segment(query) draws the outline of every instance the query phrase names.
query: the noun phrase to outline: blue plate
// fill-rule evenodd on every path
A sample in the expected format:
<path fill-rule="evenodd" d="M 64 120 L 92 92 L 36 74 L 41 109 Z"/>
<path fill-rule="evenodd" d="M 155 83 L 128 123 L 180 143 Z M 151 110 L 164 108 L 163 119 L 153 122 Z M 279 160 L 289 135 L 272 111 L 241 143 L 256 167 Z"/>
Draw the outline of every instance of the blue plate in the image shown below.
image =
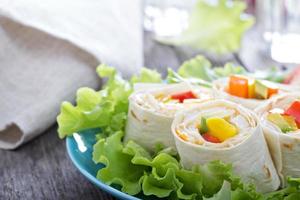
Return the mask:
<path fill-rule="evenodd" d="M 96 178 L 96 173 L 97 175 L 98 170 L 105 166 L 100 164 L 95 164 L 92 159 L 92 155 L 93 147 L 96 141 L 95 136 L 96 133 L 99 133 L 99 129 L 91 129 L 82 132 L 82 134 L 75 133 L 72 137 L 68 137 L 66 140 L 66 145 L 68 154 L 77 169 L 90 181 L 102 190 L 107 192 L 119 199 L 130 200 L 152 199 L 153 200 L 157 198 L 153 197 L 147 197 L 142 195 L 134 196 L 129 195 L 122 192 L 116 187 L 109 186 L 104 183 Z"/>

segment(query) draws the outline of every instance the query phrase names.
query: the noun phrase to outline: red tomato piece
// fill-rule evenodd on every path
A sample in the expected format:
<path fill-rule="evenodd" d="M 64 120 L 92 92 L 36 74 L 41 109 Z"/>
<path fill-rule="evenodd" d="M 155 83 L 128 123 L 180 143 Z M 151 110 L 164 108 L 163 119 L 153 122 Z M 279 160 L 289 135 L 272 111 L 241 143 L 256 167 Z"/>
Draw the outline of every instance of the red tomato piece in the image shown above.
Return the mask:
<path fill-rule="evenodd" d="M 290 84 L 294 82 L 295 81 L 297 80 L 295 79 L 300 79 L 300 66 L 299 66 L 295 68 L 285 79 L 283 83 L 288 84 Z"/>
<path fill-rule="evenodd" d="M 201 136 L 207 141 L 213 143 L 221 143 L 221 142 L 218 138 L 213 136 L 208 133 L 206 133 Z"/>
<path fill-rule="evenodd" d="M 300 101 L 294 101 L 291 105 L 285 112 L 284 114 L 291 116 L 293 116 L 295 119 L 298 125 L 299 123 L 300 125 Z"/>
<path fill-rule="evenodd" d="M 179 100 L 180 103 L 184 103 L 182 102 L 186 99 L 193 99 L 197 98 L 192 91 L 186 91 L 188 92 L 184 92 L 171 95 L 171 98 L 174 99 Z"/>

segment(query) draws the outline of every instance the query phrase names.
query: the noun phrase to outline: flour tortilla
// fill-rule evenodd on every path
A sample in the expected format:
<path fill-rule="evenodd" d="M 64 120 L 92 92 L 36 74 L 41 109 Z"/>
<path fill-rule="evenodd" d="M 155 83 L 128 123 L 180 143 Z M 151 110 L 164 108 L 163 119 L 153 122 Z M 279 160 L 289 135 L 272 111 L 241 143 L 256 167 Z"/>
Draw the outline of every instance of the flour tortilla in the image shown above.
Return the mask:
<path fill-rule="evenodd" d="M 275 125 L 266 119 L 269 110 L 274 108 L 278 108 L 285 109 L 289 107 L 292 102 L 296 100 L 300 100 L 300 92 L 296 93 L 283 94 L 272 99 L 260 107 L 255 110 L 260 116 L 262 123 L 263 130 L 273 159 L 277 170 L 280 177 L 282 181 L 282 185 L 285 186 L 287 176 L 300 177 L 300 130 L 292 132 L 284 133 Z"/>
<path fill-rule="evenodd" d="M 213 98 L 211 89 L 198 86 L 192 86 L 187 83 L 182 83 L 178 84 L 139 84 L 134 87 L 136 91 L 129 97 L 129 108 L 126 129 L 126 133 L 124 139 L 125 143 L 131 140 L 136 142 L 148 150 L 154 152 L 157 144 L 161 144 L 165 147 L 171 147 L 176 151 L 174 140 L 171 131 L 171 126 L 175 113 L 180 109 L 191 106 L 195 103 L 201 102 Z M 184 101 L 184 103 L 175 105 L 166 105 L 158 101 L 154 97 L 155 95 L 164 94 L 169 94 L 167 95 L 188 91 L 192 90 L 200 99 L 189 99 Z"/>
<path fill-rule="evenodd" d="M 172 125 L 172 132 L 174 136 L 177 150 L 180 156 L 182 165 L 186 168 L 190 169 L 193 165 L 206 163 L 215 160 L 220 160 L 225 163 L 231 163 L 233 166 L 234 172 L 241 177 L 244 182 L 255 184 L 259 192 L 270 192 L 279 188 L 280 181 L 268 150 L 261 127 L 255 114 L 251 111 L 235 103 L 224 100 L 214 100 L 212 101 L 200 103 L 192 108 L 189 108 L 177 113 Z M 214 116 L 219 114 L 210 114 L 220 110 L 235 110 L 235 119 L 239 119 L 239 121 L 236 125 L 240 132 L 235 136 L 220 143 L 212 143 L 205 141 L 199 133 L 197 128 L 193 128 L 192 124 L 201 117 Z M 197 143 L 192 142 L 193 140 L 186 141 L 177 135 L 182 133 L 197 138 Z"/>

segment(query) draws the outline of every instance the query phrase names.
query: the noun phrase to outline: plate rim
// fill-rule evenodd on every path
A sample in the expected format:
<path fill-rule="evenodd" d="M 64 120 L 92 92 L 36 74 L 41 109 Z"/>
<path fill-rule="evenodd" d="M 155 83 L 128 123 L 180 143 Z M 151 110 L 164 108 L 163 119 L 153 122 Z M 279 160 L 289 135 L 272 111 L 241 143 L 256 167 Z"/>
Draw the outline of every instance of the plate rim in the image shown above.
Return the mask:
<path fill-rule="evenodd" d="M 73 164 L 78 171 L 91 182 L 103 191 L 108 193 L 117 198 L 127 200 L 142 200 L 138 198 L 125 193 L 111 186 L 104 183 L 100 180 L 95 177 L 82 168 L 74 156 L 71 151 L 74 150 L 71 148 L 71 144 L 72 140 L 74 140 L 73 136 L 71 136 L 66 138 L 66 143 L 67 153 Z"/>

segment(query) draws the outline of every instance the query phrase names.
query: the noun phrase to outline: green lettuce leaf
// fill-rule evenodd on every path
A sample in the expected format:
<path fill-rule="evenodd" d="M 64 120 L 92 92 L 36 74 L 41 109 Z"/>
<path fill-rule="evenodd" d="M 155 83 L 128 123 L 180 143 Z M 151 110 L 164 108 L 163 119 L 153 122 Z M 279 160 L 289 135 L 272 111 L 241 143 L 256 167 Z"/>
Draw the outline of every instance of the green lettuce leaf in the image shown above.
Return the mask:
<path fill-rule="evenodd" d="M 225 199 L 229 197 L 233 200 L 266 200 L 277 199 L 281 200 L 290 199 L 299 199 L 300 189 L 300 178 L 288 178 L 287 182 L 288 186 L 281 190 L 264 195 L 257 193 L 253 185 L 246 185 L 241 182 L 240 178 L 233 175 L 231 165 L 225 164 L 219 161 L 214 161 L 203 165 L 195 166 L 190 170 L 185 169 L 181 166 L 179 158 L 169 147 L 164 149 L 159 145 L 155 153 L 151 154 L 138 144 L 132 141 L 123 145 L 122 138 L 124 134 L 128 108 L 128 97 L 133 91 L 132 87 L 134 83 L 141 82 L 162 82 L 161 76 L 157 72 L 144 68 L 139 75 L 135 76 L 129 81 L 124 80 L 116 71 L 117 70 L 106 65 L 101 65 L 97 68 L 97 72 L 101 78 L 107 78 L 106 83 L 99 92 L 89 88 L 80 88 L 77 93 L 76 102 L 76 107 L 68 102 L 62 103 L 61 112 L 57 119 L 59 127 L 58 131 L 60 138 L 71 135 L 76 132 L 86 129 L 95 128 L 101 128 L 101 133 L 97 136 L 97 141 L 94 146 L 93 159 L 95 163 L 101 163 L 105 166 L 97 172 L 97 178 L 110 185 L 116 185 L 120 186 L 122 191 L 129 194 L 134 195 L 141 193 L 148 196 L 171 199 L 184 199 L 188 200 L 199 199 Z M 232 74 L 242 74 L 246 72 L 241 67 L 228 64 L 223 68 L 212 69 L 209 61 L 202 56 L 199 56 L 186 62 L 179 68 L 178 73 L 170 69 L 168 71 L 167 82 L 171 83 L 187 81 L 191 83 L 210 86 L 208 82 L 218 78 L 228 76 Z"/>
<path fill-rule="evenodd" d="M 117 74 L 115 68 L 107 66 L 103 64 L 97 68 L 97 72 L 101 78 L 108 78 L 107 82 L 99 92 L 89 88 L 80 88 L 77 93 L 76 104 L 78 105 L 74 106 L 68 102 L 63 102 L 61 106 L 61 113 L 57 116 L 59 138 L 63 138 L 71 135 L 75 132 L 90 128 L 102 127 L 105 132 L 109 133 L 113 131 L 122 130 L 126 119 L 128 107 L 128 97 L 131 93 L 132 89 L 128 81 L 126 81 Z"/>
<path fill-rule="evenodd" d="M 95 91 L 89 88 L 80 88 L 77 93 L 76 104 L 78 105 L 74 106 L 68 102 L 63 102 L 61 105 L 61 111 L 57 118 L 59 138 L 63 138 L 71 135 L 75 132 L 78 132 L 90 128 L 102 128 L 102 131 L 107 135 L 113 134 L 115 132 L 124 129 L 127 116 L 128 106 L 128 96 L 133 92 L 132 84 L 138 82 L 162 82 L 161 75 L 154 70 L 143 68 L 138 76 L 133 76 L 131 82 L 124 80 L 117 72 L 115 68 L 102 64 L 96 70 L 98 74 L 101 78 L 107 78 L 107 81 L 100 91 Z"/>
<path fill-rule="evenodd" d="M 265 200 L 296 200 L 300 199 L 300 178 L 294 178 L 288 177 L 287 180 L 287 187 L 277 191 L 269 193 L 264 195 L 262 199 Z"/>
<path fill-rule="evenodd" d="M 243 13 L 246 8 L 246 4 L 241 1 L 230 1 L 224 0 L 212 1 L 198 0 L 194 8 L 191 13 L 187 29 L 178 37 L 171 39 L 157 39 L 164 43 L 176 45 L 186 45 L 195 48 L 222 54 L 225 53 L 235 52 L 240 48 L 242 36 L 243 36 L 244 32 L 252 26 L 254 22 L 253 18 Z"/>
<path fill-rule="evenodd" d="M 233 199 L 231 197 L 231 184 L 229 182 L 225 181 L 224 181 L 222 186 L 220 190 L 215 194 L 211 197 L 209 198 L 205 198 L 204 196 L 204 200 L 229 200 Z"/>
<path fill-rule="evenodd" d="M 117 184 L 121 186 L 122 191 L 132 195 L 137 194 L 141 191 L 141 187 L 140 182 L 143 178 L 144 172 L 146 170 L 146 166 L 135 165 L 131 161 L 132 157 L 130 155 L 123 153 L 123 145 L 121 141 L 122 135 L 123 137 L 123 132 L 120 131 L 105 139 L 100 139 L 94 146 L 93 157 L 94 163 L 102 163 L 106 166 L 98 171 L 97 177 L 107 184 Z"/>
<path fill-rule="evenodd" d="M 291 72 L 288 70 L 284 71 L 277 68 L 279 67 L 272 66 L 273 67 L 269 67 L 264 70 L 257 70 L 253 73 L 253 77 L 260 79 L 267 80 L 271 81 L 276 82 L 282 83 L 288 75 Z"/>
<path fill-rule="evenodd" d="M 179 68 L 177 74 L 173 69 L 168 69 L 168 74 L 166 79 L 168 84 L 169 83 L 188 82 L 193 84 L 200 85 L 207 87 L 211 87 L 211 82 L 217 79 L 227 77 L 236 74 L 249 76 L 254 78 L 263 80 L 267 80 L 280 83 L 284 80 L 288 73 L 288 71 L 284 72 L 275 67 L 268 68 L 264 70 L 258 70 L 253 73 L 246 71 L 244 67 L 231 63 L 227 63 L 222 67 L 212 67 L 211 63 L 202 55 L 199 55 L 184 62 Z"/>
<path fill-rule="evenodd" d="M 178 74 L 184 78 L 197 78 L 208 81 L 211 81 L 215 79 L 214 74 L 212 74 L 211 65 L 210 61 L 208 60 L 203 56 L 201 55 L 199 55 L 194 58 L 186 61 L 182 64 L 178 70 Z"/>
<path fill-rule="evenodd" d="M 225 67 L 216 67 L 213 69 L 215 74 L 218 78 L 225 77 L 235 74 L 247 74 L 247 72 L 244 67 L 234 65 L 233 63 L 227 63 L 223 66 Z"/>
<path fill-rule="evenodd" d="M 202 79 L 190 77 L 186 78 L 184 78 L 178 74 L 178 73 L 173 70 L 169 68 L 168 69 L 168 73 L 166 78 L 166 82 L 169 84 L 183 82 L 187 82 L 195 85 L 199 85 L 210 88 L 212 87 L 212 83 L 204 80 Z"/>
<path fill-rule="evenodd" d="M 224 67 L 214 67 L 213 69 L 211 64 L 203 55 L 199 55 L 184 62 L 179 68 L 177 73 L 169 68 L 168 70 L 168 74 L 166 79 L 168 84 L 169 83 L 188 82 L 193 84 L 200 85 L 207 87 L 212 87 L 212 84 L 210 82 L 220 78 L 227 77 L 233 74 L 243 74 L 247 75 L 248 73 L 243 67 L 235 65 L 231 63 L 227 63 Z"/>
<path fill-rule="evenodd" d="M 154 70 L 151 70 L 146 68 L 142 68 L 139 76 L 133 75 L 130 81 L 133 84 L 138 82 L 145 83 L 161 83 L 162 81 L 162 79 L 161 74 Z"/>
<path fill-rule="evenodd" d="M 188 199 L 188 200 L 205 198 L 210 199 L 218 199 L 220 195 L 225 192 L 224 180 L 230 184 L 229 192 L 233 191 L 232 196 L 239 200 L 243 197 L 248 197 L 253 200 L 253 194 L 257 194 L 255 190 L 251 190 L 232 174 L 232 167 L 219 161 L 214 161 L 200 166 L 196 166 L 191 170 L 184 169 L 178 161 L 176 156 L 168 154 L 168 150 L 159 152 L 152 155 L 135 142 L 131 141 L 124 145 L 122 141 L 123 132 L 120 131 L 108 137 L 100 139 L 94 146 L 93 160 L 97 163 L 101 163 L 106 166 L 98 171 L 97 178 L 108 184 L 113 184 L 121 186 L 122 191 L 133 195 L 141 192 L 145 195 L 150 196 L 155 196 L 159 198 L 178 199 Z"/>

